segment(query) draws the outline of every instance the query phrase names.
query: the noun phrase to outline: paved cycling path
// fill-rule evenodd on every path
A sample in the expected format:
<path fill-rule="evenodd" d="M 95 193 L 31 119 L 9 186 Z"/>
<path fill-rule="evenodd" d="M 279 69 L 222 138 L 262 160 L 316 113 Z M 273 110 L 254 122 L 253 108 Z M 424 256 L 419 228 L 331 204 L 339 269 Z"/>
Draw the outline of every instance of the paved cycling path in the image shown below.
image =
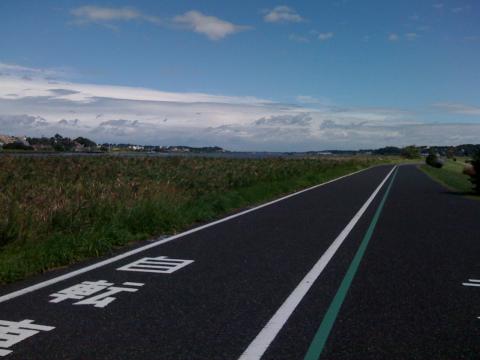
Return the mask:
<path fill-rule="evenodd" d="M 469 358 L 479 350 L 480 287 L 461 285 L 469 279 L 480 279 L 479 203 L 450 194 L 412 166 L 382 166 L 369 169 L 208 226 L 135 249 L 113 259 L 52 273 L 4 289 L 0 295 L 0 358 L 13 359 L 117 359 L 206 360 L 261 359 L 388 359 Z"/>

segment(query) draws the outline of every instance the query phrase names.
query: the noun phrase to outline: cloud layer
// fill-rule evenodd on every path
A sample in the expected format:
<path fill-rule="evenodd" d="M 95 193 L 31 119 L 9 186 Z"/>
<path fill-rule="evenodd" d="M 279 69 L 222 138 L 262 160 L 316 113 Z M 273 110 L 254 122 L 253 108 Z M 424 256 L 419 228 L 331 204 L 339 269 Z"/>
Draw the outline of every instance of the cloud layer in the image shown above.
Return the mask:
<path fill-rule="evenodd" d="M 473 106 L 462 104 L 448 102 L 446 103 L 440 103 L 434 104 L 434 108 L 435 107 L 449 113 L 465 115 L 471 115 L 480 117 L 480 106 Z"/>
<path fill-rule="evenodd" d="M 53 80 L 46 75 L 52 71 L 28 68 L 0 63 L 0 69 L 4 69 L 4 75 L 0 76 L 0 132 L 13 135 L 51 136 L 57 132 L 67 136 L 85 136 L 100 142 L 176 145 L 180 144 L 193 146 L 216 145 L 235 150 L 294 151 L 337 149 L 375 148 L 388 145 L 429 144 L 443 145 L 476 142 L 480 137 L 480 123 L 428 123 L 420 121 L 415 113 L 391 108 L 347 108 L 335 106 L 325 99 L 304 95 L 297 96 L 297 105 L 283 104 L 253 97 L 241 97 L 196 93 L 174 93 L 142 88 L 85 84 Z M 480 108 L 456 103 L 438 103 L 431 107 L 441 113 L 461 114 L 478 120 Z M 25 76 L 21 73 L 36 74 L 34 78 Z"/>

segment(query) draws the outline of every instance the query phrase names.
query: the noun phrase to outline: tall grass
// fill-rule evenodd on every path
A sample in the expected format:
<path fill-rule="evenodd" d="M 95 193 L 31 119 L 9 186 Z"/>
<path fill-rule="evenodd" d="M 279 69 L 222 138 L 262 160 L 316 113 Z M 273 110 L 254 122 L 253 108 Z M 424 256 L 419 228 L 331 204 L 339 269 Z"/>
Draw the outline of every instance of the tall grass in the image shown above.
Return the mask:
<path fill-rule="evenodd" d="M 200 222 L 206 221 L 238 208 L 250 205 L 369 166 L 378 161 L 372 158 L 333 160 L 303 159 L 224 159 L 179 157 L 167 158 L 121 158 L 111 157 L 89 158 L 84 157 L 72 158 L 57 157 L 47 158 L 32 158 L 1 156 L 0 161 L 0 284 L 11 282 L 53 268 L 70 264 L 88 258 L 103 255 L 122 245 L 162 234 L 172 234 Z"/>

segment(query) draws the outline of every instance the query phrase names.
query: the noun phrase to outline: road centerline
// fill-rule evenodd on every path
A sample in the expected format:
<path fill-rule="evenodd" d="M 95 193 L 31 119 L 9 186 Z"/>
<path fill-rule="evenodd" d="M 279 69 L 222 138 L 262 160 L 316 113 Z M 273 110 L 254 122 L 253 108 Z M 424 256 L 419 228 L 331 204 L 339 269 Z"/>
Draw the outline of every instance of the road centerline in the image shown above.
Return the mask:
<path fill-rule="evenodd" d="M 397 172 L 396 170 L 391 179 L 383 197 L 375 213 L 355 255 L 336 293 L 308 350 L 305 356 L 304 360 L 318 360 L 322 353 L 343 303 L 349 290 L 361 262 L 371 239 L 377 223 L 396 176 Z"/>
<path fill-rule="evenodd" d="M 392 174 L 398 167 L 394 166 L 354 216 L 311 269 L 284 302 L 239 358 L 239 360 L 259 360 L 264 354 L 296 308 L 325 268 L 354 227 L 363 215 Z"/>

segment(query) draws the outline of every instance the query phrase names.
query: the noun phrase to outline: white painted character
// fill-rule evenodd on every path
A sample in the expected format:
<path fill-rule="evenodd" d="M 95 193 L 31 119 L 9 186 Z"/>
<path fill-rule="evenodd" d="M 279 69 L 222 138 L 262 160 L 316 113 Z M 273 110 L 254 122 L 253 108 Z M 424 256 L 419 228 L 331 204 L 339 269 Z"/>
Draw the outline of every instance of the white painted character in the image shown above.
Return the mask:
<path fill-rule="evenodd" d="M 144 272 L 153 273 L 157 273 L 170 274 L 181 269 L 194 262 L 194 260 L 189 260 L 168 258 L 167 256 L 161 256 L 157 257 L 148 257 L 140 259 L 134 262 L 121 267 L 116 270 L 123 271 Z"/>
<path fill-rule="evenodd" d="M 117 287 L 112 287 L 108 288 L 106 292 L 86 299 L 78 302 L 74 303 L 74 305 L 92 305 L 102 308 L 113 302 L 116 298 L 110 296 L 122 292 L 135 292 L 139 290 L 137 288 Z M 142 286 L 144 285 L 136 282 L 134 286 Z M 135 283 L 124 283 L 124 285 L 131 285 Z"/>
<path fill-rule="evenodd" d="M 86 281 L 50 295 L 50 296 L 56 298 L 49 301 L 53 303 L 58 303 L 68 299 L 81 300 L 73 304 L 75 305 L 93 305 L 100 308 L 105 307 L 117 298 L 110 296 L 122 292 L 134 292 L 138 291 L 138 287 L 145 285 L 141 283 L 126 282 L 122 285 L 131 286 L 135 287 L 124 287 L 112 286 L 115 285 L 104 280 L 100 280 L 98 281 Z"/>
<path fill-rule="evenodd" d="M 55 297 L 55 299 L 49 301 L 53 303 L 58 303 L 68 299 L 80 300 L 106 289 L 110 286 L 115 285 L 112 283 L 110 283 L 105 280 L 101 280 L 97 281 L 85 281 L 79 284 L 70 287 L 50 295 L 51 297 Z"/>
<path fill-rule="evenodd" d="M 28 319 L 18 322 L 14 322 L 10 321 L 0 320 L 0 357 L 2 357 L 12 353 L 12 350 L 7 350 L 12 346 L 32 336 L 37 334 L 41 331 L 50 331 L 54 329 L 54 327 L 50 326 L 39 325 L 33 324 L 34 320 L 29 320 Z"/>

